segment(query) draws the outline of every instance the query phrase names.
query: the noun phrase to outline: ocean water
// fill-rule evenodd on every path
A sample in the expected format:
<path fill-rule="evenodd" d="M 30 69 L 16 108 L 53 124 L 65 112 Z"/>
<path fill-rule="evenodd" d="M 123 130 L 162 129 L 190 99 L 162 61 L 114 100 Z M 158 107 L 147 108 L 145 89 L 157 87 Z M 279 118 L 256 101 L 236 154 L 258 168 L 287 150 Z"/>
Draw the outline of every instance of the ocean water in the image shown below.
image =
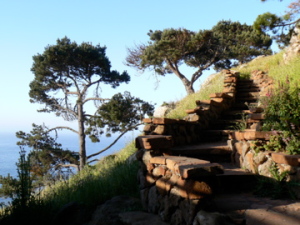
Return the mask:
<path fill-rule="evenodd" d="M 9 174 L 14 177 L 17 177 L 17 169 L 16 164 L 18 161 L 20 148 L 15 143 L 21 139 L 16 138 L 15 133 L 6 133 L 0 132 L 0 175 L 5 176 Z M 117 153 L 119 151 L 123 148 L 129 143 L 133 141 L 137 135 L 136 132 L 129 132 L 119 139 L 118 142 L 109 149 L 101 154 L 92 159 L 100 159 L 108 155 Z M 106 137 L 102 137 L 99 143 L 92 143 L 88 138 L 86 139 L 87 155 L 89 155 L 97 152 L 108 146 L 109 144 L 115 140 L 116 136 L 109 137 L 111 138 Z M 64 134 L 59 134 L 57 142 L 61 144 L 63 149 L 67 149 L 78 152 L 78 139 L 76 135 Z M 9 199 L 0 198 L 0 202 L 8 203 Z"/>

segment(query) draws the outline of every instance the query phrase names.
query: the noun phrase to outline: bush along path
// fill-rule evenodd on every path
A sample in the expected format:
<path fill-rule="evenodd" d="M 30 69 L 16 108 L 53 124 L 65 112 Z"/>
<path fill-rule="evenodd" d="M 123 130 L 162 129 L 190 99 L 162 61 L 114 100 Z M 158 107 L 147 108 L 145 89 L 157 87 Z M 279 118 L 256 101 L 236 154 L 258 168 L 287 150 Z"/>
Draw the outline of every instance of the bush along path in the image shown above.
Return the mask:
<path fill-rule="evenodd" d="M 269 141 L 273 133 L 260 130 L 264 120 L 264 107 L 259 99 L 268 95 L 273 87 L 273 82 L 267 75 L 260 71 L 254 71 L 248 79 L 239 77 L 239 73 L 224 69 L 224 89 L 222 93 L 213 93 L 208 101 L 199 100 L 195 109 L 187 110 L 188 116 L 181 120 L 162 118 L 145 119 L 144 136 L 136 137 L 137 157 L 140 162 L 139 181 L 141 198 L 144 209 L 160 216 L 161 220 L 170 224 L 222 224 L 244 224 L 300 224 L 300 204 L 295 200 L 274 200 L 264 197 L 257 197 L 249 193 L 260 188 L 266 191 L 263 185 L 267 183 L 271 187 L 293 192 L 295 198 L 300 197 L 299 186 L 282 188 L 280 182 L 288 180 L 298 182 L 300 178 L 300 163 L 299 156 L 293 156 L 275 152 L 265 151 L 260 151 L 263 144 Z M 275 194 L 279 191 L 266 188 L 270 192 Z"/>

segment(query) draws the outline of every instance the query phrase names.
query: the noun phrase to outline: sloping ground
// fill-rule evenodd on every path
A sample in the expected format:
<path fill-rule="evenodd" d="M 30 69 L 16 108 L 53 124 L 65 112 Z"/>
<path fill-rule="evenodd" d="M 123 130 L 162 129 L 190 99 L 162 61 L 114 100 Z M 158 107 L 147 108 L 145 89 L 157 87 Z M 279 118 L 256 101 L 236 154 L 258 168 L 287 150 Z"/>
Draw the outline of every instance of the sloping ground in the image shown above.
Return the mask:
<path fill-rule="evenodd" d="M 142 136 L 137 138 L 137 147 L 140 149 L 147 149 L 151 151 L 155 159 L 150 158 L 149 162 L 145 161 L 143 155 L 143 160 L 146 165 L 146 171 L 154 176 L 164 178 L 153 181 L 161 192 L 165 194 L 172 191 L 172 187 L 178 186 L 180 190 L 179 194 L 181 197 L 191 199 L 190 195 L 202 198 L 200 193 L 210 194 L 211 190 L 207 186 L 196 182 L 191 186 L 198 187 L 192 190 L 189 184 L 189 180 L 196 178 L 202 177 L 214 191 L 213 206 L 212 210 L 225 213 L 231 224 L 263 224 L 267 225 L 280 224 L 300 224 L 300 219 L 299 215 L 300 209 L 299 203 L 291 201 L 282 201 L 280 202 L 269 199 L 264 199 L 255 197 L 247 193 L 254 188 L 257 183 L 257 175 L 240 168 L 232 163 L 235 159 L 233 159 L 232 148 L 229 144 L 228 139 L 233 138 L 236 134 L 228 136 L 234 130 L 238 130 L 255 131 L 260 129 L 261 122 L 264 118 L 262 113 L 263 109 L 256 105 L 261 94 L 269 90 L 264 87 L 270 85 L 270 81 L 262 79 L 259 83 L 250 78 L 248 79 L 237 79 L 236 84 L 230 88 L 234 87 L 234 102 L 219 115 L 214 115 L 207 125 L 207 129 L 201 130 L 201 143 L 191 144 L 187 145 L 181 144 L 172 147 L 172 136 L 164 135 Z M 204 101 L 199 101 L 202 105 L 198 108 L 188 111 L 192 116 L 189 117 L 200 119 L 213 111 L 206 111 L 204 114 L 203 107 L 207 109 L 209 103 Z M 220 102 L 219 100 L 225 96 L 217 93 L 211 97 L 215 100 L 209 102 Z M 200 221 L 203 216 L 197 214 L 193 224 L 203 224 Z M 156 158 L 154 154 L 162 154 L 166 156 L 161 158 Z M 178 156 L 175 161 L 167 155 Z M 173 178 L 177 170 L 179 178 Z M 167 119 L 162 119 L 164 122 L 173 123 Z M 205 168 L 205 174 L 200 172 L 202 168 Z M 172 224 L 182 224 L 177 222 L 171 221 Z M 178 168 L 185 168 L 184 173 Z M 224 89 L 228 87 L 225 80 Z M 178 182 L 182 178 L 187 180 Z M 218 173 L 214 168 L 219 168 Z M 184 224 L 189 224 L 186 220 Z M 258 73 L 258 76 L 263 75 Z"/>

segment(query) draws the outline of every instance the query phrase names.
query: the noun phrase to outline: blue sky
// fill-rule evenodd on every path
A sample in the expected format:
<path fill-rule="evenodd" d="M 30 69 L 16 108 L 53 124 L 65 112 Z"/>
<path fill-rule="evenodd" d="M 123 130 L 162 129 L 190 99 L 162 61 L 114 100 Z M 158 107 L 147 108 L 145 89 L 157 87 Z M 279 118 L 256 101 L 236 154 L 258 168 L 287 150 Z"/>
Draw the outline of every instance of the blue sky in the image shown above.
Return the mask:
<path fill-rule="evenodd" d="M 209 29 L 221 20 L 239 21 L 251 25 L 258 15 L 268 11 L 282 15 L 290 1 L 284 1 L 270 0 L 264 3 L 259 0 L 188 0 L 184 1 L 174 0 L 154 0 L 150 1 L 132 0 L 105 0 L 46 0 L 42 1 L 34 0 L 0 0 L 0 69 L 1 83 L 0 94 L 1 98 L 0 121 L 0 132 L 8 131 L 13 132 L 20 130 L 29 131 L 33 122 L 40 124 L 44 123 L 50 127 L 63 124 L 77 127 L 53 115 L 35 112 L 42 106 L 29 103 L 29 84 L 34 77 L 30 70 L 32 63 L 32 56 L 43 51 L 47 45 L 55 44 L 57 39 L 66 36 L 77 43 L 88 42 L 107 47 L 107 53 L 113 68 L 121 72 L 125 70 L 131 75 L 131 82 L 114 90 L 103 88 L 102 97 L 107 98 L 118 92 L 130 91 L 132 95 L 159 105 L 164 101 L 177 101 L 186 95 L 184 87 L 174 75 L 160 78 L 159 86 L 155 90 L 156 80 L 151 72 L 140 74 L 135 70 L 124 65 L 127 52 L 126 48 L 148 41 L 147 31 L 151 30 L 161 30 L 167 28 L 184 28 L 194 31 L 202 29 Z M 198 91 L 201 81 L 212 72 L 208 71 L 199 82 L 195 83 L 194 87 Z"/>

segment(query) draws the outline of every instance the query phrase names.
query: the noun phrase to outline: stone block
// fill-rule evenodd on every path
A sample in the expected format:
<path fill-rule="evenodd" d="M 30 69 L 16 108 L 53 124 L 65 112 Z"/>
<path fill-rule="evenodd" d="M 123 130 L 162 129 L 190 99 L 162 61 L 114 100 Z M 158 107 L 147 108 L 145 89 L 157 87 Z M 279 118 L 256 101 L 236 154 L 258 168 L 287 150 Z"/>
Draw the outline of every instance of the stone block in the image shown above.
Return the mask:
<path fill-rule="evenodd" d="M 224 83 L 236 83 L 237 82 L 237 78 L 235 77 L 228 77 L 224 79 Z"/>
<path fill-rule="evenodd" d="M 148 133 L 152 132 L 154 130 L 154 126 L 151 124 L 146 124 L 143 129 L 143 132 Z"/>
<path fill-rule="evenodd" d="M 168 182 L 170 185 L 171 186 L 175 186 L 176 185 L 178 180 L 180 177 L 178 175 L 174 174 L 173 173 Z"/>
<path fill-rule="evenodd" d="M 255 173 L 256 173 L 257 169 L 257 168 L 254 163 L 254 154 L 250 151 L 245 155 L 244 160 L 244 167 L 250 171 L 250 172 Z"/>
<path fill-rule="evenodd" d="M 255 120 L 261 120 L 265 119 L 265 114 L 261 113 L 252 113 L 254 114 L 250 114 L 250 119 Z"/>
<path fill-rule="evenodd" d="M 241 167 L 242 164 L 243 166 L 243 158 L 241 156 L 237 151 L 234 155 L 234 164 L 239 167 Z"/>
<path fill-rule="evenodd" d="M 153 164 L 149 162 L 145 163 L 147 171 L 150 173 L 151 173 L 154 168 Z"/>
<path fill-rule="evenodd" d="M 206 110 L 210 108 L 210 100 L 200 100 L 202 101 L 198 100 L 196 101 L 196 105 L 202 109 Z"/>
<path fill-rule="evenodd" d="M 236 131 L 237 132 L 233 132 L 229 133 L 229 137 L 230 139 L 239 140 L 244 140 L 244 132 Z"/>
<path fill-rule="evenodd" d="M 169 170 L 173 171 L 174 174 L 175 171 L 175 166 L 177 162 L 176 160 L 173 160 L 168 157 L 166 160 L 166 165 Z"/>
<path fill-rule="evenodd" d="M 193 164 L 179 164 L 175 165 L 175 171 L 180 174 L 180 176 L 184 179 L 195 179 L 200 178 L 204 176 L 212 176 L 218 174 L 222 174 L 223 172 L 223 168 L 220 164 L 216 163 L 202 162 L 201 163 Z"/>
<path fill-rule="evenodd" d="M 244 138 L 247 140 L 254 140 L 259 139 L 268 140 L 270 139 L 270 135 L 272 135 L 272 132 L 264 131 L 245 131 L 244 134 Z"/>
<path fill-rule="evenodd" d="M 160 195 L 164 196 L 167 195 L 167 194 L 170 189 L 170 184 L 169 186 L 168 181 L 169 179 L 165 177 L 162 177 L 158 179 L 155 184 Z"/>
<path fill-rule="evenodd" d="M 242 144 L 242 154 L 241 154 L 243 158 L 245 157 L 248 152 L 249 150 L 250 152 L 250 143 L 249 143 L 245 141 L 241 142 Z"/>
<path fill-rule="evenodd" d="M 185 189 L 187 190 L 188 198 L 191 199 L 201 199 L 208 195 L 210 195 L 213 193 L 211 188 L 206 182 L 200 181 L 188 180 L 185 184 Z"/>
<path fill-rule="evenodd" d="M 230 93 L 235 93 L 236 91 L 236 90 L 235 86 L 227 86 L 223 88 L 223 92 L 227 94 Z M 228 95 L 231 97 L 233 96 Z"/>
<path fill-rule="evenodd" d="M 144 151 L 144 154 L 142 156 L 142 161 L 145 165 L 150 162 L 150 160 L 152 157 L 150 152 L 148 151 Z"/>
<path fill-rule="evenodd" d="M 186 121 L 195 122 L 199 121 L 201 118 L 198 114 L 194 113 L 195 114 L 190 114 L 184 118 Z"/>
<path fill-rule="evenodd" d="M 155 183 L 157 179 L 154 177 L 153 177 L 151 173 L 147 173 L 145 176 L 144 183 L 141 183 L 142 188 L 143 187 L 147 187 L 151 186 Z"/>
<path fill-rule="evenodd" d="M 162 135 L 167 133 L 167 129 L 165 125 L 159 125 L 154 129 L 153 133 L 155 134 Z"/>
<path fill-rule="evenodd" d="M 173 186 L 175 187 L 171 189 L 174 190 L 172 189 L 176 190 L 177 195 L 183 198 L 188 198 L 187 187 L 187 180 L 185 180 L 181 178 L 180 177 L 177 181 L 176 186 Z"/>
<path fill-rule="evenodd" d="M 265 161 L 266 163 L 268 153 L 264 152 L 260 152 L 254 157 L 254 161 L 257 166 L 264 163 Z"/>
<path fill-rule="evenodd" d="M 147 135 L 143 136 L 138 136 L 136 139 L 136 147 L 139 149 L 143 148 L 144 149 L 150 150 L 150 149 L 154 150 L 159 149 L 167 149 L 172 147 L 173 146 L 172 137 L 171 135 Z"/>
<path fill-rule="evenodd" d="M 286 164 L 292 166 L 300 166 L 300 155 L 289 155 L 282 153 L 272 153 L 272 158 L 274 162 L 281 164 Z"/>
<path fill-rule="evenodd" d="M 157 157 L 153 157 L 149 159 L 150 163 L 157 164 L 166 165 L 166 158 L 168 157 L 162 156 L 155 156 Z"/>
<path fill-rule="evenodd" d="M 258 174 L 264 176 L 268 177 L 272 177 L 271 172 L 270 174 L 270 169 L 274 162 L 273 161 L 271 158 L 268 158 L 267 161 L 262 164 L 261 163 L 258 167 Z"/>
<path fill-rule="evenodd" d="M 155 167 L 152 171 L 152 173 L 154 177 L 158 177 L 165 176 L 167 168 L 164 166 L 159 166 Z"/>
<path fill-rule="evenodd" d="M 153 118 L 152 120 L 153 124 L 172 124 L 178 122 L 178 120 L 166 118 Z"/>
<path fill-rule="evenodd" d="M 237 151 L 241 156 L 242 154 L 242 150 L 243 142 L 235 142 L 233 145 L 233 146 L 236 152 Z"/>
<path fill-rule="evenodd" d="M 150 118 L 144 118 L 143 121 L 145 123 L 152 123 L 152 119 Z"/>
<path fill-rule="evenodd" d="M 200 112 L 201 112 L 202 108 L 201 110 L 201 107 L 197 107 L 194 109 L 188 109 L 184 111 L 188 114 L 191 114 L 196 113 L 196 114 Z"/>

